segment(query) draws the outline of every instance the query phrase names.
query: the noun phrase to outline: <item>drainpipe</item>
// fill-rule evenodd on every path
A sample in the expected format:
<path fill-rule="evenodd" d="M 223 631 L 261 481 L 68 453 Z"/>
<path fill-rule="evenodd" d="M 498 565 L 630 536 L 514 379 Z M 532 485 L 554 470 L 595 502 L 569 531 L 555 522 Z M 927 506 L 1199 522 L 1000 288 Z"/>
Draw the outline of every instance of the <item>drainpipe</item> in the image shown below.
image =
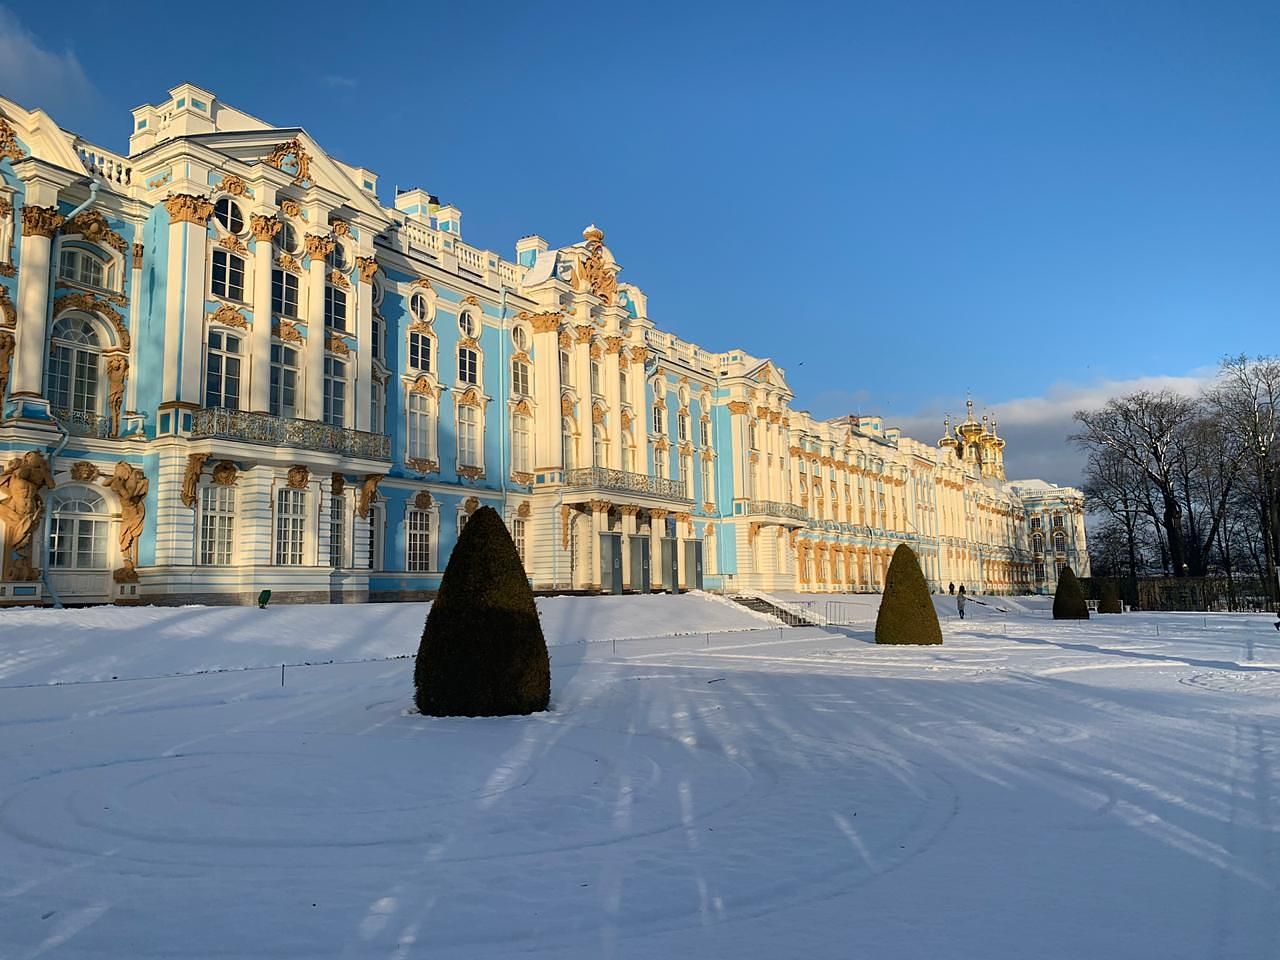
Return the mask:
<path fill-rule="evenodd" d="M 92 205 L 96 200 L 97 195 L 102 185 L 101 179 L 95 173 L 90 182 L 88 199 L 67 214 L 64 221 L 70 221 Z"/>
<path fill-rule="evenodd" d="M 507 425 L 510 418 L 510 413 L 506 391 L 506 378 L 505 374 L 508 361 L 504 356 L 507 340 L 507 297 L 508 291 L 506 285 L 502 283 L 501 288 L 499 362 L 499 409 L 500 414 L 499 431 L 499 447 L 500 487 L 504 512 L 507 505 L 508 486 L 507 479 L 506 446 Z"/>

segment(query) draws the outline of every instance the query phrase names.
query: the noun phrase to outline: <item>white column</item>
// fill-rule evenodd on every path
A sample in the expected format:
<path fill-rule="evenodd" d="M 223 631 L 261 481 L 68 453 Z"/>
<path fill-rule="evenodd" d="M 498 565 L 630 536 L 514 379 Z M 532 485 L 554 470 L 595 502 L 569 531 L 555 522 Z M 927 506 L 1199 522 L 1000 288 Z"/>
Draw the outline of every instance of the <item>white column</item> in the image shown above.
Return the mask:
<path fill-rule="evenodd" d="M 354 420 L 357 429 L 363 431 L 371 430 L 371 396 L 373 347 L 372 320 L 372 284 L 377 268 L 376 260 L 371 256 L 357 258 L 358 270 L 356 332 L 357 344 L 356 363 L 355 402 L 356 406 Z"/>
<path fill-rule="evenodd" d="M 609 452 L 607 465 L 614 470 L 622 470 L 622 446 L 620 379 L 620 371 L 618 353 L 622 345 L 622 339 L 615 336 L 608 339 L 602 363 L 602 389 L 608 413 Z"/>
<path fill-rule="evenodd" d="M 271 296 L 271 285 L 273 265 L 272 240 L 281 228 L 281 221 L 266 213 L 251 215 L 251 226 L 255 240 L 253 286 L 253 324 L 249 339 L 250 369 L 249 410 L 264 413 L 269 412 L 270 354 L 273 320 Z"/>
<path fill-rule="evenodd" d="M 557 470 L 562 468 L 562 450 L 561 386 L 559 375 L 559 353 L 558 334 L 560 317 L 558 313 L 549 312 L 531 316 L 532 336 L 533 390 L 537 417 L 533 433 L 533 467 L 537 470 L 544 469 Z"/>
<path fill-rule="evenodd" d="M 665 534 L 665 522 L 667 515 L 667 510 L 650 510 L 650 571 L 651 589 L 655 590 L 665 586 L 672 586 L 666 583 L 668 577 L 662 567 L 661 540 Z"/>
<path fill-rule="evenodd" d="M 164 201 L 170 220 L 168 251 L 165 321 L 164 369 L 162 385 L 162 401 L 166 403 L 179 402 L 199 407 L 203 399 L 201 367 L 203 352 L 204 306 L 206 279 L 207 222 L 213 211 L 213 204 L 206 198 L 188 194 L 175 194 Z"/>
<path fill-rule="evenodd" d="M 321 421 L 323 414 L 323 384 L 324 362 L 328 333 L 324 324 L 324 301 L 326 281 L 327 257 L 334 249 L 335 241 L 329 234 L 306 234 L 305 249 L 310 259 L 306 277 L 307 291 L 307 340 L 304 354 L 304 394 L 302 408 L 302 419 Z"/>
<path fill-rule="evenodd" d="M 22 208 L 22 235 L 20 245 L 20 268 L 18 278 L 15 359 L 10 390 L 11 398 L 42 396 L 47 320 L 49 308 L 50 262 L 52 238 L 64 220 L 56 208 L 57 190 L 42 184 L 31 184 L 28 189 L 28 204 Z M 33 206 L 32 199 L 38 187 L 41 199 L 51 202 L 49 206 Z"/>

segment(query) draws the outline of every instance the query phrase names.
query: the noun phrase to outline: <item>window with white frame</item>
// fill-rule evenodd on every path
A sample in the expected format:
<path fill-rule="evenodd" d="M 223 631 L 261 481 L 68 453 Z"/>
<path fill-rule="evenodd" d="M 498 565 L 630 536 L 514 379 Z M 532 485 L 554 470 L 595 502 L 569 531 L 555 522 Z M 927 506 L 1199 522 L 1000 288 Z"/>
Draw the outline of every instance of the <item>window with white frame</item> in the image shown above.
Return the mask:
<path fill-rule="evenodd" d="M 331 284 L 326 284 L 325 291 L 324 316 L 324 322 L 326 329 L 345 332 L 347 328 L 347 292 Z"/>
<path fill-rule="evenodd" d="M 340 240 L 335 240 L 332 250 L 328 253 L 326 259 L 329 269 L 345 273 L 350 269 L 351 263 L 349 251 L 346 244 Z"/>
<path fill-rule="evenodd" d="M 345 566 L 346 548 L 346 539 L 345 535 L 346 527 L 346 505 L 345 498 L 341 496 L 330 496 L 329 537 L 329 566 L 336 568 L 341 568 Z"/>
<path fill-rule="evenodd" d="M 385 432 L 386 422 L 386 386 L 374 376 L 370 383 L 370 432 L 381 434 Z"/>
<path fill-rule="evenodd" d="M 333 356 L 324 357 L 323 406 L 322 414 L 324 423 L 339 427 L 345 426 L 347 379 L 347 365 L 345 361 Z"/>
<path fill-rule="evenodd" d="M 517 326 L 512 329 L 512 341 L 515 348 L 518 352 L 527 352 L 529 344 L 529 338 L 527 330 L 521 326 Z"/>
<path fill-rule="evenodd" d="M 412 459 L 435 460 L 436 419 L 434 409 L 434 399 L 427 394 L 416 392 L 409 392 L 406 415 L 406 424 L 408 440 L 408 457 Z"/>
<path fill-rule="evenodd" d="M 231 565 L 233 554 L 235 509 L 235 490 L 234 486 L 214 484 L 201 488 L 200 511 L 200 565 Z"/>
<path fill-rule="evenodd" d="M 429 372 L 432 367 L 432 339 L 425 331 L 411 330 L 408 339 L 408 368 L 424 372 Z"/>
<path fill-rule="evenodd" d="M 239 234 L 243 232 L 245 224 L 242 212 L 236 202 L 228 198 L 224 197 L 217 201 L 214 212 L 215 221 L 229 234 Z"/>
<path fill-rule="evenodd" d="M 299 279 L 297 275 L 281 269 L 273 269 L 272 274 L 272 310 L 274 314 L 288 318 L 297 318 L 299 314 Z"/>
<path fill-rule="evenodd" d="M 678 438 L 680 442 L 684 442 L 688 440 L 689 436 L 689 419 L 688 414 L 681 411 L 678 415 Z"/>
<path fill-rule="evenodd" d="M 664 431 L 664 409 L 662 406 L 655 404 L 652 411 L 653 415 L 652 420 L 652 429 L 654 434 L 662 434 Z"/>
<path fill-rule="evenodd" d="M 476 385 L 478 381 L 478 355 L 476 350 L 466 347 L 460 347 L 458 353 L 458 381 L 464 384 Z"/>
<path fill-rule="evenodd" d="M 607 441 L 605 432 L 602 425 L 597 424 L 593 428 L 593 461 L 595 466 L 600 467 L 607 467 Z"/>
<path fill-rule="evenodd" d="M 425 294 L 421 292 L 416 292 L 411 296 L 409 305 L 411 314 L 415 320 L 424 323 L 430 322 L 432 318 L 431 304 Z"/>
<path fill-rule="evenodd" d="M 1052 527 L 1055 529 L 1064 529 L 1064 517 L 1061 515 L 1054 515 L 1052 518 Z"/>
<path fill-rule="evenodd" d="M 215 329 L 209 331 L 207 341 L 205 406 L 209 408 L 217 407 L 238 410 L 240 405 L 241 352 L 241 338 L 224 331 Z"/>
<path fill-rule="evenodd" d="M 631 430 L 623 430 L 622 442 L 623 440 L 623 469 L 628 472 L 636 473 L 636 451 L 634 439 Z"/>
<path fill-rule="evenodd" d="M 599 361 L 593 360 L 590 363 L 590 379 L 591 391 L 593 395 L 601 395 L 601 366 Z"/>
<path fill-rule="evenodd" d="M 469 404 L 458 407 L 458 465 L 464 467 L 477 467 L 481 465 L 481 452 L 478 408 Z"/>
<path fill-rule="evenodd" d="M 297 414 L 298 355 L 295 349 L 280 343 L 272 343 L 270 351 L 269 413 L 275 417 L 294 418 Z"/>
<path fill-rule="evenodd" d="M 100 342 L 97 330 L 89 321 L 79 317 L 64 316 L 55 322 L 52 328 L 48 378 L 49 399 L 53 408 L 73 412 L 93 414 L 99 413 L 99 398 Z"/>
<path fill-rule="evenodd" d="M 714 502 L 713 475 L 712 462 L 709 460 L 702 460 L 700 469 L 701 473 L 702 498 L 704 502 Z"/>
<path fill-rule="evenodd" d="M 512 419 L 512 470 L 517 473 L 528 473 L 532 471 L 532 422 L 530 417 L 522 414 L 515 414 Z"/>
<path fill-rule="evenodd" d="M 276 502 L 275 565 L 301 565 L 303 560 L 306 520 L 306 490 L 285 487 L 277 490 Z"/>
<path fill-rule="evenodd" d="M 371 323 L 372 356 L 374 360 L 385 361 L 385 323 L 383 317 L 376 310 L 372 312 Z"/>
<path fill-rule="evenodd" d="M 513 518 L 511 528 L 512 538 L 522 565 L 526 563 L 526 520 L 519 518 Z"/>
<path fill-rule="evenodd" d="M 710 422 L 707 418 L 700 421 L 700 445 L 703 447 L 710 447 L 711 443 L 710 436 Z"/>
<path fill-rule="evenodd" d="M 559 354 L 560 372 L 560 380 L 562 385 L 571 385 L 573 381 L 572 374 L 572 367 L 571 358 L 569 352 L 561 350 Z"/>
<path fill-rule="evenodd" d="M 562 421 L 562 455 L 564 468 L 568 470 L 575 469 L 577 465 L 575 431 L 573 422 L 566 417 Z"/>
<path fill-rule="evenodd" d="M 63 247 L 60 253 L 59 264 L 59 277 L 77 283 L 98 288 L 104 288 L 110 285 L 112 277 L 110 265 L 104 260 L 83 249 L 74 247 Z"/>
<path fill-rule="evenodd" d="M 628 373 L 624 370 L 619 370 L 619 383 L 620 397 L 623 403 L 629 402 L 628 397 Z"/>
<path fill-rule="evenodd" d="M 214 249 L 212 257 L 211 290 L 214 296 L 235 301 L 244 302 L 245 262 L 242 257 L 223 249 Z"/>
<path fill-rule="evenodd" d="M 425 572 L 431 570 L 431 515 L 429 511 L 418 509 L 409 509 L 406 519 L 406 571 L 411 572 Z"/>
<path fill-rule="evenodd" d="M 522 397 L 530 395 L 530 367 L 528 363 L 519 359 L 513 359 L 511 368 L 512 376 L 512 389 L 513 395 Z"/>
<path fill-rule="evenodd" d="M 282 223 L 273 240 L 273 244 L 280 253 L 295 254 L 299 249 L 298 233 L 287 221 Z"/>
<path fill-rule="evenodd" d="M 105 500 L 98 492 L 86 487 L 72 486 L 54 492 L 50 498 L 50 507 L 48 563 L 51 568 L 61 570 L 105 570 L 108 566 L 109 522 Z"/>
<path fill-rule="evenodd" d="M 658 478 L 663 479 L 667 478 L 668 468 L 667 457 L 667 453 L 660 449 L 655 448 L 654 453 L 654 462 L 655 474 Z"/>
<path fill-rule="evenodd" d="M 477 338 L 479 331 L 479 327 L 475 317 L 470 311 L 464 311 L 459 314 L 458 321 L 459 328 L 464 337 L 473 339 Z"/>
<path fill-rule="evenodd" d="M 1066 550 L 1066 541 L 1065 534 L 1061 532 L 1055 532 L 1053 536 L 1054 549 L 1056 553 L 1064 553 Z"/>
<path fill-rule="evenodd" d="M 382 571 L 384 563 L 383 557 L 384 543 L 384 516 L 381 506 L 377 504 L 371 504 L 368 509 L 369 544 L 368 569 L 372 571 Z"/>
<path fill-rule="evenodd" d="M 691 472 L 690 457 L 682 455 L 678 458 L 679 482 L 685 487 L 686 495 L 692 497 L 693 493 L 691 482 Z"/>

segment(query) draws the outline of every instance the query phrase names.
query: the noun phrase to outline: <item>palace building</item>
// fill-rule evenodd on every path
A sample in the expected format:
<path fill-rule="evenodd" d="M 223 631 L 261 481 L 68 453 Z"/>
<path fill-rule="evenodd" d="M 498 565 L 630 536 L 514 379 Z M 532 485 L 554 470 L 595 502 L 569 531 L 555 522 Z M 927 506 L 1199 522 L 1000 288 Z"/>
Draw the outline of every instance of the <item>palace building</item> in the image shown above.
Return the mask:
<path fill-rule="evenodd" d="M 1052 590 L 1063 564 L 1087 574 L 1082 493 L 1037 481 L 1007 482 L 997 422 L 969 413 L 936 443 L 916 442 L 873 416 L 819 420 L 796 408 L 783 368 L 738 349 L 713 353 L 661 329 L 641 289 L 627 281 L 598 227 L 559 248 L 534 235 L 517 241 L 512 259 L 462 241 L 462 212 L 421 189 L 398 191 L 390 208 L 380 201 L 376 173 L 335 159 L 301 129 L 273 127 L 186 83 L 158 104 L 136 108 L 126 155 L 85 143 L 42 112 L 0 99 L 0 603 L 248 602 L 265 588 L 283 600 L 356 601 L 432 596 L 459 531 L 480 504 L 504 515 L 535 590 L 617 591 L 689 589 L 839 592 L 879 590 L 893 548 L 911 543 L 933 588 L 998 593 Z"/>

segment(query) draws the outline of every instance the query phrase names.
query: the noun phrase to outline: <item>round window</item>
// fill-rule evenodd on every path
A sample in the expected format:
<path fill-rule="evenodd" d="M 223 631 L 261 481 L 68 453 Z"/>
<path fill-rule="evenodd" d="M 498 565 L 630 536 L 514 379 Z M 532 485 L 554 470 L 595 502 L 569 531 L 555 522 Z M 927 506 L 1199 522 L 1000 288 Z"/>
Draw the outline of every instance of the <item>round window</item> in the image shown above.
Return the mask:
<path fill-rule="evenodd" d="M 275 246 L 282 252 L 292 254 L 296 253 L 298 249 L 298 235 L 295 229 L 289 223 L 282 223 L 280 230 L 277 233 L 275 239 Z"/>
<path fill-rule="evenodd" d="M 528 350 L 528 335 L 526 330 L 522 327 L 516 326 L 512 332 L 512 337 L 513 343 L 516 349 L 522 352 Z"/>
<path fill-rule="evenodd" d="M 335 241 L 334 248 L 327 258 L 329 266 L 333 269 L 346 272 L 350 267 L 350 262 L 346 245 L 340 241 Z"/>
<path fill-rule="evenodd" d="M 429 305 L 426 296 L 419 292 L 412 295 L 410 302 L 410 310 L 415 319 L 423 322 L 427 322 L 430 311 Z"/>
<path fill-rule="evenodd" d="M 245 225 L 242 213 L 238 205 L 230 199 L 225 197 L 217 201 L 215 208 L 215 218 L 218 224 L 229 233 L 238 234 L 243 231 Z"/>
<path fill-rule="evenodd" d="M 477 325 L 473 315 L 469 312 L 464 312 L 459 315 L 459 327 L 464 336 L 474 339 L 477 334 Z"/>

